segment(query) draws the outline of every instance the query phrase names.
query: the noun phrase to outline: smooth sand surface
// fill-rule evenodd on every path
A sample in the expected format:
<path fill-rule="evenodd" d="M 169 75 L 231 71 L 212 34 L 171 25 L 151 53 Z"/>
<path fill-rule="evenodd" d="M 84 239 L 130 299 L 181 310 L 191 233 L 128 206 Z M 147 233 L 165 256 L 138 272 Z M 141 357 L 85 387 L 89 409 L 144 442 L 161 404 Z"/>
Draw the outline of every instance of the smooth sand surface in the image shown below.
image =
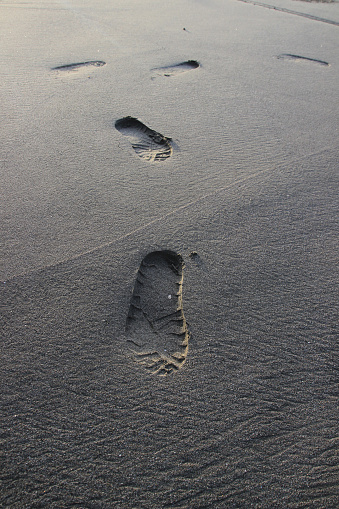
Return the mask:
<path fill-rule="evenodd" d="M 281 10 L 234 0 L 96 0 L 38 0 L 31 2 L 0 1 L 2 79 L 1 130 L 1 322 L 1 507 L 8 508 L 253 508 L 336 508 L 339 479 L 338 408 L 338 205 L 339 5 L 277 0 L 266 3 Z M 163 140 L 172 145 L 165 158 L 156 158 Z M 126 125 L 125 117 L 139 120 Z"/>

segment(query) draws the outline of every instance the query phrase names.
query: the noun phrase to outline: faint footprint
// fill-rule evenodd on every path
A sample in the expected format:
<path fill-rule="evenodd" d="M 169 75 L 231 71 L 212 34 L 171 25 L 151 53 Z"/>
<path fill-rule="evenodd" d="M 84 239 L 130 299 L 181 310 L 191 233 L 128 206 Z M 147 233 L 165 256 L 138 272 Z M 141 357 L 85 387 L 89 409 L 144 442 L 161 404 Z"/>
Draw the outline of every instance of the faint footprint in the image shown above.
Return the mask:
<path fill-rule="evenodd" d="M 87 70 L 88 67 L 101 67 L 107 64 L 106 63 L 106 62 L 98 60 L 94 60 L 96 61 L 87 61 L 83 62 L 64 65 L 58 66 L 51 69 L 55 71 L 60 71 L 64 72 L 65 71 L 72 72 L 82 70 Z"/>
<path fill-rule="evenodd" d="M 151 162 L 156 161 L 158 162 L 166 159 L 172 155 L 173 149 L 171 143 L 171 138 L 168 138 L 157 132 L 149 128 L 137 119 L 129 116 L 121 119 L 115 122 L 116 129 L 122 134 L 127 136 L 138 156 Z"/>
<path fill-rule="evenodd" d="M 200 256 L 199 255 L 196 251 L 192 251 L 189 255 L 190 259 L 199 267 L 203 267 L 204 265 L 204 264 Z"/>
<path fill-rule="evenodd" d="M 193 60 L 189 60 L 181 63 L 170 66 L 161 67 L 157 68 L 154 68 L 151 70 L 156 72 L 156 76 L 164 76 L 169 77 L 198 68 L 200 65 L 197 61 Z"/>
<path fill-rule="evenodd" d="M 282 59 L 300 61 L 307 61 L 314 62 L 319 64 L 328 66 L 330 65 L 328 62 L 316 59 L 310 58 L 292 54 L 281 54 L 277 56 L 278 59 Z"/>
<path fill-rule="evenodd" d="M 187 357 L 189 333 L 183 310 L 182 299 L 183 261 L 181 256 L 171 251 L 156 251 L 148 254 L 142 261 L 138 271 L 126 323 L 127 341 L 136 361 L 144 365 L 150 372 L 165 375 L 178 370 L 182 367 Z"/>

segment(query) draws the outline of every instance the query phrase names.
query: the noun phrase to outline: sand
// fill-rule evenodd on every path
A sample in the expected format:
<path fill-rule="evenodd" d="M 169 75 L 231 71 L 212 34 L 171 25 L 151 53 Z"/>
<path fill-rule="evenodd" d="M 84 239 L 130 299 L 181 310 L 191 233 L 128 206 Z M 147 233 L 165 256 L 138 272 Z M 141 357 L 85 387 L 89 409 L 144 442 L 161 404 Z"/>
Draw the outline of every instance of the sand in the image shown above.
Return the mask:
<path fill-rule="evenodd" d="M 36 0 L 32 2 L 0 2 L 2 78 L 1 166 L 2 170 L 1 229 L 1 489 L 0 506 L 6 508 L 250 508 L 335 508 L 338 500 L 338 152 L 339 4 L 278 0 L 267 3 L 230 0 L 143 0 Z"/>

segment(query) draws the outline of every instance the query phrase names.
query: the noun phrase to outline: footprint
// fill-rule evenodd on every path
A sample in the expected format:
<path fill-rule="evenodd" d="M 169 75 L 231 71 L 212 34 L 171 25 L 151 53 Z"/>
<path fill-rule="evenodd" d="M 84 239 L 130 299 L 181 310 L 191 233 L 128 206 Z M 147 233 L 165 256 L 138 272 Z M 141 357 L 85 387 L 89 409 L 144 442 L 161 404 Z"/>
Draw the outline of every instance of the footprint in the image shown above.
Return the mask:
<path fill-rule="evenodd" d="M 52 68 L 52 70 L 57 71 L 77 71 L 81 69 L 85 69 L 89 67 L 101 67 L 107 64 L 103 61 L 95 60 L 97 61 L 89 61 L 77 63 L 70 64 L 59 66 Z"/>
<path fill-rule="evenodd" d="M 129 347 L 136 361 L 142 364 L 152 373 L 163 375 L 179 370 L 185 362 L 187 356 L 189 335 L 188 328 L 183 311 L 182 301 L 183 261 L 181 256 L 171 251 L 155 251 L 148 254 L 142 261 L 138 271 L 126 323 L 126 330 Z"/>
<path fill-rule="evenodd" d="M 300 60 L 308 61 L 318 63 L 322 65 L 330 66 L 329 65 L 329 63 L 325 61 L 320 60 L 306 57 L 301 56 L 292 54 L 282 54 L 277 56 L 278 59 L 283 59 L 299 61 Z"/>
<path fill-rule="evenodd" d="M 164 76 L 169 77 L 198 68 L 200 65 L 197 61 L 193 60 L 189 60 L 181 63 L 170 66 L 161 67 L 157 68 L 154 68 L 151 70 L 156 72 L 156 76 Z"/>
<path fill-rule="evenodd" d="M 116 129 L 122 134 L 127 136 L 138 156 L 151 162 L 156 161 L 158 162 L 166 159 L 172 155 L 173 149 L 171 143 L 171 138 L 168 138 L 157 132 L 149 128 L 137 119 L 129 116 L 121 119 L 115 122 Z"/>
<path fill-rule="evenodd" d="M 196 251 L 192 251 L 189 255 L 190 259 L 199 267 L 203 267 L 204 264 L 201 258 L 197 252 Z"/>

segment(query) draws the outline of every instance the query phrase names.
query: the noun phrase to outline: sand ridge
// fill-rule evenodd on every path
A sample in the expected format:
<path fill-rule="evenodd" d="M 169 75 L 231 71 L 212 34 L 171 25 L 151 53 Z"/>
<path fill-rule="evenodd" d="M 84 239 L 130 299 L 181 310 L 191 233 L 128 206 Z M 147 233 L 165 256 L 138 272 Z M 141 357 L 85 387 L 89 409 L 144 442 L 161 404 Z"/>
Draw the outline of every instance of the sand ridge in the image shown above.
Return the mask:
<path fill-rule="evenodd" d="M 320 16 L 313 15 L 309 13 L 296 11 L 283 7 L 276 5 L 268 4 L 256 1 L 257 0 L 238 0 L 238 1 L 266 8 L 271 9 L 293 15 L 298 16 L 304 17 L 312 20 L 321 22 L 334 25 L 339 27 L 339 22 L 337 21 L 319 17 Z"/>

